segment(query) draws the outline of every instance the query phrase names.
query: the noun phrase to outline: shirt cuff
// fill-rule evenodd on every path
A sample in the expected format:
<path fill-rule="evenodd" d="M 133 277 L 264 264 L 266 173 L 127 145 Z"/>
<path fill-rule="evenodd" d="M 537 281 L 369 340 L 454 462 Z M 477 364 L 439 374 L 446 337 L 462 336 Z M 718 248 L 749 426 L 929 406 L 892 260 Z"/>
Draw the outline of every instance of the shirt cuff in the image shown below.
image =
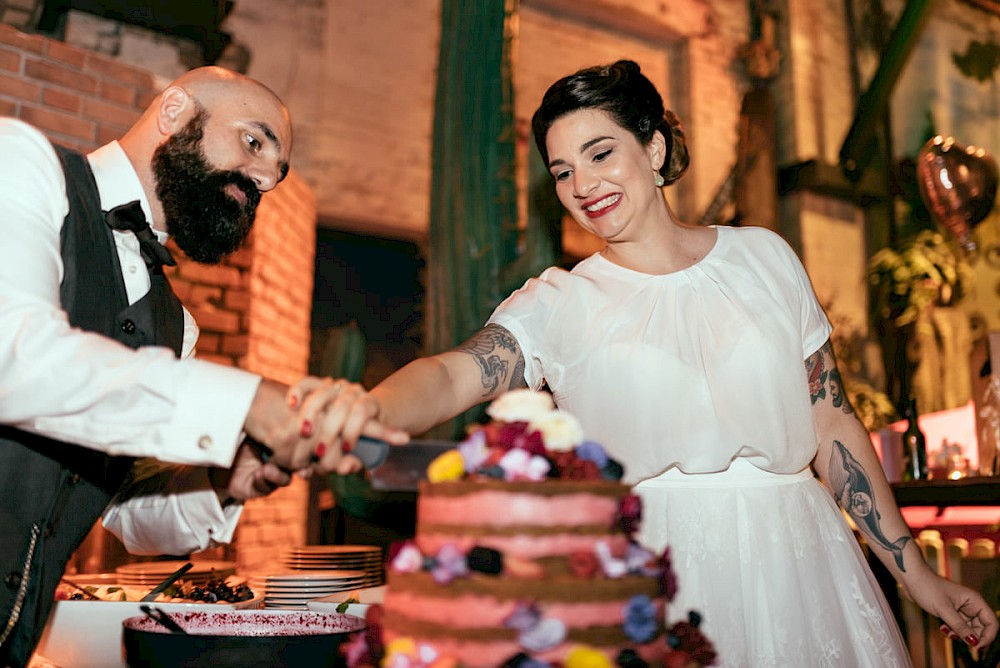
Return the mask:
<path fill-rule="evenodd" d="M 176 415 L 165 428 L 172 460 L 201 465 L 217 466 L 227 468 L 231 466 L 237 450 L 243 439 L 243 427 L 262 377 L 243 370 L 194 359 L 183 361 L 188 375 L 179 396 Z"/>

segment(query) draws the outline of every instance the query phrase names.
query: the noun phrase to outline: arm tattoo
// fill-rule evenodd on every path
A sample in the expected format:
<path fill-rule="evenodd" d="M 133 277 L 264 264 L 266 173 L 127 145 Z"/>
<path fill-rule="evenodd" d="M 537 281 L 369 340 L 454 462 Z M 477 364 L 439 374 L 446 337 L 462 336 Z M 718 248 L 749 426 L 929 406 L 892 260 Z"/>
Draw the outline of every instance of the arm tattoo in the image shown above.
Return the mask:
<path fill-rule="evenodd" d="M 845 392 L 839 371 L 833 359 L 833 350 L 832 343 L 828 340 L 822 347 L 808 358 L 805 362 L 808 379 L 811 402 L 814 406 L 818 401 L 827 397 L 827 382 L 829 386 L 829 392 L 831 400 L 833 406 L 842 409 L 845 414 L 850 414 L 854 412 Z M 826 360 L 828 356 L 832 363 L 828 370 Z"/>
<path fill-rule="evenodd" d="M 514 387 L 520 376 L 520 382 L 523 383 L 524 359 L 514 338 L 507 330 L 497 325 L 488 325 L 454 350 L 464 352 L 473 356 L 481 371 L 481 380 L 484 391 L 483 396 L 488 396 L 497 390 L 502 382 L 508 378 L 509 360 L 501 356 L 500 352 L 512 353 L 516 354 L 513 377 L 508 380 L 510 386 Z"/>
<path fill-rule="evenodd" d="M 829 470 L 829 481 L 838 502 L 872 541 L 892 554 L 901 572 L 905 572 L 903 561 L 903 548 L 912 538 L 906 534 L 892 542 L 883 533 L 880 524 L 880 515 L 876 507 L 875 496 L 868 476 L 860 464 L 840 441 L 834 439 Z"/>

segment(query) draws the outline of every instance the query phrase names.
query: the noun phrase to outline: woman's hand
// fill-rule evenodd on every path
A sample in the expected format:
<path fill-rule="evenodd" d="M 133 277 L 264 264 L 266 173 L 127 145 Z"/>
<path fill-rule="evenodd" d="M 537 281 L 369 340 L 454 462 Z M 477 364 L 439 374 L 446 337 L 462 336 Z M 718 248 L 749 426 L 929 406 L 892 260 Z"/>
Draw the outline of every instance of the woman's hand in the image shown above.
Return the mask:
<path fill-rule="evenodd" d="M 347 474 L 360 470 L 362 465 L 359 459 L 349 453 L 361 435 L 386 441 L 394 445 L 402 445 L 409 441 L 407 432 L 387 426 L 379 421 L 380 407 L 376 399 L 357 383 L 327 378 L 306 377 L 288 389 L 287 398 L 289 406 L 297 410 L 302 425 L 301 436 L 314 440 L 312 464 L 297 472 L 304 477 L 314 474 L 338 473 Z"/>
<path fill-rule="evenodd" d="M 907 590 L 910 596 L 920 607 L 941 620 L 943 632 L 955 639 L 959 639 L 970 647 L 980 651 L 990 645 L 997 636 L 998 622 L 996 613 L 980 594 L 969 588 L 930 572 L 928 578 L 922 579 Z"/>

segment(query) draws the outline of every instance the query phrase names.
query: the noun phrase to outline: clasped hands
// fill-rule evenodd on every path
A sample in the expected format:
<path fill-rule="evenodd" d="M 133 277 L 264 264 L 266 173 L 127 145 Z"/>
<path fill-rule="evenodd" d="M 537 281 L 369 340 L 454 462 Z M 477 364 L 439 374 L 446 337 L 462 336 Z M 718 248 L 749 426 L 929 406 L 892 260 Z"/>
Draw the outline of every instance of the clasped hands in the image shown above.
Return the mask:
<path fill-rule="evenodd" d="M 410 438 L 406 432 L 386 426 L 379 421 L 380 408 L 376 400 L 358 383 L 309 376 L 290 387 L 265 378 L 259 387 L 244 425 L 247 435 L 270 450 L 268 462 L 262 461 L 259 452 L 248 444 L 241 445 L 231 468 L 222 480 L 215 483 L 220 495 L 239 501 L 262 496 L 290 483 L 293 472 L 304 478 L 336 472 L 344 475 L 359 470 L 362 465 L 357 458 L 347 453 L 361 435 L 382 440 L 395 445 L 405 444 Z"/>

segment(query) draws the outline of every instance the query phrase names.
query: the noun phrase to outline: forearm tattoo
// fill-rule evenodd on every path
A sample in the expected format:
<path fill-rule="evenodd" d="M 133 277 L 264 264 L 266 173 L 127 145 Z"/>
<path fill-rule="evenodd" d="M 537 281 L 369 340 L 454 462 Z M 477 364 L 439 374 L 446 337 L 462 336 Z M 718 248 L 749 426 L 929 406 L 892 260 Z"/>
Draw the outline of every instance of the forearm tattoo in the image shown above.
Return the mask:
<path fill-rule="evenodd" d="M 828 478 L 838 502 L 853 519 L 870 540 L 892 554 L 901 572 L 905 572 L 903 560 L 903 548 L 912 538 L 906 534 L 892 542 L 887 538 L 881 528 L 880 517 L 870 479 L 861 465 L 840 441 L 834 439 Z"/>
<path fill-rule="evenodd" d="M 524 385 L 523 375 L 525 362 L 514 337 L 505 329 L 497 325 L 489 325 L 456 348 L 456 352 L 462 352 L 471 354 L 480 368 L 483 396 L 488 396 L 495 392 L 506 379 L 509 384 L 508 389 Z M 509 374 L 509 365 L 510 354 L 501 355 L 500 352 L 511 353 L 515 356 L 513 373 Z"/>
<path fill-rule="evenodd" d="M 854 412 L 844 390 L 840 374 L 835 364 L 831 364 L 828 369 L 826 359 L 833 360 L 833 350 L 831 342 L 827 341 L 820 349 L 806 359 L 805 364 L 808 378 L 810 397 L 813 405 L 827 396 L 827 386 L 829 386 L 829 393 L 833 407 L 842 409 L 844 413 L 849 414 Z"/>

